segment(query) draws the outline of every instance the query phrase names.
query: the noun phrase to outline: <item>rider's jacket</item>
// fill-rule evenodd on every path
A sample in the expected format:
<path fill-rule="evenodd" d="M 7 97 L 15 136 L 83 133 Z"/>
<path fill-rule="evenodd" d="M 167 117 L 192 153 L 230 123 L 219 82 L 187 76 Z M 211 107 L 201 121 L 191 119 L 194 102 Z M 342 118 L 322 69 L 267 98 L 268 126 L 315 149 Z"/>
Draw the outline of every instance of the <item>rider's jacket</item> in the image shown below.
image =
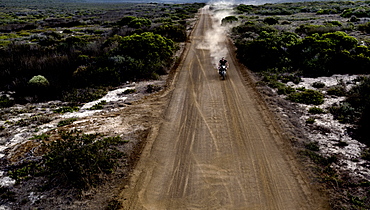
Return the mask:
<path fill-rule="evenodd" d="M 226 65 L 227 61 L 228 60 L 221 60 L 219 61 L 220 65 Z"/>

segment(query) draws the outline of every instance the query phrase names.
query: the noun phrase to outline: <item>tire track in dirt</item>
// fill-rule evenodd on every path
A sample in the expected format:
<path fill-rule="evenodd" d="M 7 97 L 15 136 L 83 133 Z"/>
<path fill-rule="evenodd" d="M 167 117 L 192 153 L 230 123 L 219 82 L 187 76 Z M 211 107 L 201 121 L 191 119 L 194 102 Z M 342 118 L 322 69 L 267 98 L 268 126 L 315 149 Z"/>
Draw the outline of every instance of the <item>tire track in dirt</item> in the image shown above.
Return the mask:
<path fill-rule="evenodd" d="M 187 53 L 179 67 L 172 92 L 169 96 L 168 106 L 163 121 L 158 130 L 149 139 L 142 156 L 132 176 L 130 184 L 122 191 L 123 209 L 306 209 L 327 209 L 328 205 L 318 192 L 312 187 L 302 173 L 290 152 L 287 148 L 279 132 L 269 118 L 264 105 L 256 95 L 253 88 L 244 82 L 238 64 L 234 59 L 229 59 L 230 65 L 227 80 L 221 81 L 212 63 L 209 50 L 198 48 L 199 44 L 204 44 L 206 38 L 205 33 L 212 27 L 212 20 L 207 11 L 203 10 L 191 37 Z M 228 45 L 226 37 L 224 45 Z M 226 57 L 232 57 L 230 52 Z"/>

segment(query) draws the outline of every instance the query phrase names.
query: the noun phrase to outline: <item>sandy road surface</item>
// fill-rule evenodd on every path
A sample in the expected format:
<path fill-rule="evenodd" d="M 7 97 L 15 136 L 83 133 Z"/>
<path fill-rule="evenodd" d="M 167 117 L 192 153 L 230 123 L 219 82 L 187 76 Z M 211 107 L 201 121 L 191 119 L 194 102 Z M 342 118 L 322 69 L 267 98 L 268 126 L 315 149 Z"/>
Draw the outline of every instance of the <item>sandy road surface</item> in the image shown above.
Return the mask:
<path fill-rule="evenodd" d="M 287 149 L 283 140 L 269 117 L 264 105 L 260 103 L 253 89 L 248 84 L 244 84 L 235 62 L 229 54 L 225 55 L 229 59 L 230 67 L 227 80 L 223 81 L 219 78 L 212 62 L 209 50 L 198 49 L 199 44 L 205 41 L 205 33 L 213 24 L 205 8 L 192 34 L 187 53 L 179 68 L 175 81 L 174 88 L 169 95 L 169 100 L 162 124 L 152 134 L 128 185 L 121 194 L 124 209 L 282 209 L 286 210 L 303 209 L 327 209 L 327 204 L 317 191 L 313 190 Z"/>

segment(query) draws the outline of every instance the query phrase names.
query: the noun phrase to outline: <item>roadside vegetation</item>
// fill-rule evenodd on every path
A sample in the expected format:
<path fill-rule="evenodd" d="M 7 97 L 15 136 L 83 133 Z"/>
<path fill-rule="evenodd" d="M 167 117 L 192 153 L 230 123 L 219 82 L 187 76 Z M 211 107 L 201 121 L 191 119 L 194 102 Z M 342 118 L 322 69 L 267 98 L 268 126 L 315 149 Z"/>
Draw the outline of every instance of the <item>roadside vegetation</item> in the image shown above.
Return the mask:
<path fill-rule="evenodd" d="M 293 102 L 312 106 L 308 110 L 308 116 L 305 120 L 306 127 L 315 126 L 317 116 L 329 113 L 340 122 L 355 125 L 353 129 L 347 131 L 353 138 L 370 146 L 370 143 L 367 132 L 370 128 L 370 80 L 368 76 L 370 72 L 370 46 L 369 28 L 370 8 L 367 1 L 323 1 L 321 2 L 305 2 L 256 5 L 239 5 L 234 8 L 235 15 L 224 18 L 222 24 L 239 24 L 231 29 L 231 36 L 237 48 L 237 58 L 246 66 L 262 78 L 257 84 L 266 85 L 276 90 L 276 93 Z M 333 164 L 339 161 L 336 155 L 328 156 L 321 153 L 318 142 L 312 141 L 304 146 L 301 153 L 317 165 L 317 173 L 323 183 L 327 184 L 329 190 L 334 192 L 332 208 L 337 209 L 366 209 L 370 208 L 369 182 L 365 180 L 354 180 L 349 178 L 333 169 Z M 315 89 L 297 88 L 287 84 L 299 84 L 302 78 L 330 77 L 337 74 L 360 75 L 351 88 L 347 88 L 347 84 L 340 80 L 336 86 L 327 87 L 321 82 L 317 82 L 311 85 Z M 323 104 L 327 98 L 324 94 L 333 97 L 345 97 L 343 101 L 335 104 L 324 110 L 316 106 Z M 347 142 L 339 140 L 338 147 L 348 146 Z M 365 159 L 368 155 L 367 149 L 360 158 Z M 323 126 L 321 132 L 327 132 Z M 334 194 L 338 192 L 342 195 Z M 339 199 L 338 196 L 344 197 Z"/>
<path fill-rule="evenodd" d="M 232 29 L 232 36 L 237 48 L 237 55 L 240 61 L 253 71 L 258 73 L 263 77 L 262 82 L 278 90 L 278 94 L 285 94 L 289 100 L 300 103 L 318 105 L 323 103 L 324 97 L 313 90 L 295 90 L 285 84 L 290 81 L 298 84 L 301 77 L 310 77 L 331 76 L 335 74 L 349 74 L 368 75 L 370 71 L 370 39 L 367 35 L 369 29 L 368 18 L 370 18 L 370 7 L 363 1 L 355 2 L 343 1 L 333 2 L 323 1 L 321 2 L 308 2 L 273 4 L 268 4 L 257 6 L 240 4 L 235 9 L 236 16 L 225 18 L 225 24 L 231 20 L 239 20 L 239 25 Z M 333 87 L 327 90 L 327 94 L 347 97 L 346 102 L 330 109 L 332 114 L 344 122 L 350 122 L 356 124 L 358 128 L 354 135 L 370 146 L 370 142 L 363 131 L 368 128 L 369 123 L 370 99 L 366 89 L 369 85 L 369 79 L 365 76 L 356 87 L 349 91 L 344 90 L 345 85 Z M 320 84 L 316 84 L 318 88 Z"/>
<path fill-rule="evenodd" d="M 176 60 L 174 54 L 179 48 L 178 43 L 186 41 L 189 28 L 195 14 L 204 4 L 199 3 L 189 4 L 137 4 L 127 3 L 115 4 L 111 3 L 103 4 L 74 3 L 39 1 L 35 3 L 20 0 L 18 1 L 2 1 L 0 6 L 0 91 L 13 94 L 1 96 L 0 106 L 8 106 L 15 103 L 35 102 L 56 99 L 79 103 L 97 99 L 111 87 L 117 86 L 127 81 L 139 81 L 145 79 L 156 79 L 161 75 L 166 74 Z"/>

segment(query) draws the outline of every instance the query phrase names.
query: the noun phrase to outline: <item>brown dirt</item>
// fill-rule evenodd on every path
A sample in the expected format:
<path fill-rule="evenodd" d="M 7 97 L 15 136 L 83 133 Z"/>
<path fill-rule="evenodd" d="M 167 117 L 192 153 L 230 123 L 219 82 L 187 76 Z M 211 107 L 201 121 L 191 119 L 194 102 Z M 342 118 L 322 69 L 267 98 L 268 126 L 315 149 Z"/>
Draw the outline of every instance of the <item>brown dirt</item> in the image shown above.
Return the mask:
<path fill-rule="evenodd" d="M 316 189 L 306 173 L 297 161 L 287 136 L 283 134 L 278 123 L 254 87 L 254 83 L 246 70 L 234 59 L 234 50 L 225 35 L 223 44 L 228 46 L 228 55 L 230 66 L 227 79 L 222 82 L 212 64 L 209 51 L 195 48 L 199 43 L 205 40 L 205 32 L 213 26 L 210 16 L 203 10 L 185 51 L 185 55 L 177 70 L 170 78 L 166 91 L 150 98 L 143 103 L 135 104 L 135 109 L 139 107 L 148 116 L 147 125 L 151 128 L 138 162 L 131 174 L 131 178 L 117 199 L 122 202 L 123 209 L 330 209 L 326 197 Z M 145 123 L 145 119 L 137 124 Z M 132 113 L 141 113 L 136 110 Z"/>

